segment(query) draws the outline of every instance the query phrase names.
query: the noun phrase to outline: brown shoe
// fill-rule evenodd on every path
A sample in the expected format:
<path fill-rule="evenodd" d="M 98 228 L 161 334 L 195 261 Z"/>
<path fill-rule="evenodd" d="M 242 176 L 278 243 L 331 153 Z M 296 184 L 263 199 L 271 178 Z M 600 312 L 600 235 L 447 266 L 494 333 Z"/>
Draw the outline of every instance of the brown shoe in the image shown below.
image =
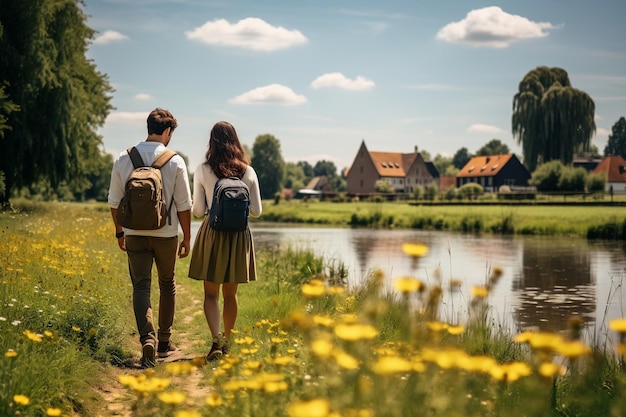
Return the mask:
<path fill-rule="evenodd" d="M 171 341 L 159 341 L 158 346 L 157 353 L 159 358 L 165 358 L 169 356 L 174 352 L 178 350 L 178 347 Z"/>
<path fill-rule="evenodd" d="M 207 362 L 212 361 L 219 359 L 222 355 L 223 353 L 219 346 L 217 342 L 213 342 L 211 349 L 207 355 L 206 354 L 206 358 Z"/>
<path fill-rule="evenodd" d="M 155 346 L 151 343 L 147 343 L 143 345 L 142 349 L 141 368 L 150 368 L 154 367 L 156 363 L 155 352 Z"/>

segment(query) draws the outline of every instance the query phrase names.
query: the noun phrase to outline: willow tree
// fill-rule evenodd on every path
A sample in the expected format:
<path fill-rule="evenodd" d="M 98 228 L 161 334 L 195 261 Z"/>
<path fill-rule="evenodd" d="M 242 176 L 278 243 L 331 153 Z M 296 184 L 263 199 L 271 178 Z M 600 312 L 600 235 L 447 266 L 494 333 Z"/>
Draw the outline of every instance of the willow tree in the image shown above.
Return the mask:
<path fill-rule="evenodd" d="M 87 48 L 95 33 L 86 24 L 86 16 L 81 7 L 85 4 L 80 0 L 32 0 L 26 1 L 0 0 L 0 83 L 3 87 L 2 101 L 5 105 L 2 116 L 4 128 L 0 137 L 0 171 L 5 174 L 6 190 L 0 201 L 5 206 L 12 190 L 44 181 L 54 188 L 63 181 L 85 189 L 89 187 L 88 176 L 94 171 L 95 162 L 103 158 L 102 138 L 96 133 L 111 109 L 110 100 L 111 87 L 106 76 L 98 72 L 94 63 L 86 58 Z"/>
<path fill-rule="evenodd" d="M 532 173 L 539 164 L 553 160 L 559 160 L 565 164 L 571 163 L 576 149 L 588 150 L 591 138 L 595 132 L 596 128 L 594 120 L 595 104 L 588 94 L 572 87 L 567 72 L 561 68 L 540 66 L 528 72 L 520 83 L 513 100 L 512 132 L 516 141 L 522 148 L 524 163 Z"/>

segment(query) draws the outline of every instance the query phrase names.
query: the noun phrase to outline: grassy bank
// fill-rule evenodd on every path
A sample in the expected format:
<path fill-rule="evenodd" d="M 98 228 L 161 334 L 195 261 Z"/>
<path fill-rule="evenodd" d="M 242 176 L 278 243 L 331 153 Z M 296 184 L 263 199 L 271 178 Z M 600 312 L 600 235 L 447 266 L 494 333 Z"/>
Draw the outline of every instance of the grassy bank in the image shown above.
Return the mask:
<path fill-rule="evenodd" d="M 620 206 L 574 205 L 476 205 L 471 203 L 456 205 L 410 205 L 405 202 L 360 202 L 340 203 L 330 202 L 293 200 L 276 203 L 270 201 L 264 202 L 263 221 L 271 221 L 344 226 L 412 229 L 535 235 L 568 235 L 595 238 L 618 239 L 626 238 L 626 209 Z"/>
<path fill-rule="evenodd" d="M 0 313 L 0 415 L 129 416 L 288 416 L 292 417 L 333 416 L 540 416 L 617 416 L 626 413 L 625 378 L 621 361 L 613 353 L 615 340 L 598 341 L 598 346 L 586 346 L 579 337 L 585 330 L 582 321 L 574 319 L 568 335 L 542 333 L 506 334 L 489 316 L 489 296 L 501 276 L 498 267 L 489 274 L 483 287 L 465 288 L 447 277 L 436 276 L 428 286 L 413 276 L 396 281 L 394 293 L 382 292 L 384 277 L 374 272 L 364 286 L 348 293 L 342 282 L 342 269 L 308 253 L 288 249 L 258 252 L 258 282 L 240 286 L 240 312 L 230 354 L 217 362 L 206 364 L 202 359 L 208 348 L 208 330 L 201 311 L 202 284 L 185 278 L 189 259 L 179 262 L 177 272 L 179 287 L 174 336 L 187 355 L 185 361 L 159 364 L 149 372 L 126 366 L 138 356 L 125 257 L 112 237 L 108 209 L 103 205 L 49 204 L 31 207 L 19 214 L 1 214 Z M 439 311 L 444 292 L 459 306 L 468 305 L 468 322 L 444 322 Z M 408 244 L 405 255 L 419 258 L 428 248 Z M 617 340 L 619 333 L 607 329 L 606 334 Z M 120 391 L 113 400 L 101 394 Z"/>

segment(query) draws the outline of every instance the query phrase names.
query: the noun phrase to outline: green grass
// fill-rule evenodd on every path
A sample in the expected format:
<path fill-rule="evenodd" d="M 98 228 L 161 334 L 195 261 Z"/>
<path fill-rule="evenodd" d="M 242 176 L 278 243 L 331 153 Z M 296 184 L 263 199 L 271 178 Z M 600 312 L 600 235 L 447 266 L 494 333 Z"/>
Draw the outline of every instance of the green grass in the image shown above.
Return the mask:
<path fill-rule="evenodd" d="M 466 288 L 455 295 L 468 294 L 469 321 L 462 323 L 445 323 L 439 310 L 443 292 L 451 291 L 436 280 L 428 286 L 415 286 L 410 292 L 382 292 L 384 275 L 374 271 L 363 286 L 348 293 L 342 285 L 342 265 L 291 248 L 257 253 L 259 281 L 239 286 L 240 311 L 230 356 L 205 366 L 201 359 L 159 366 L 150 372 L 108 365 L 138 358 L 125 255 L 117 247 L 106 205 L 47 204 L 29 206 L 19 214 L 0 214 L 0 274 L 0 415 L 44 415 L 59 408 L 65 416 L 103 415 L 110 401 L 100 397 L 102 391 L 122 390 L 117 415 L 148 416 L 375 416 L 456 416 L 461 417 L 618 416 L 626 412 L 626 380 L 620 359 L 613 354 L 614 341 L 597 341 L 609 351 L 592 346 L 590 353 L 568 357 L 555 353 L 569 342 L 553 334 L 541 348 L 516 340 L 489 317 L 489 290 L 498 284 L 494 274 L 485 289 L 487 298 Z M 178 305 L 174 331 L 177 343 L 199 358 L 207 352 L 208 330 L 201 311 L 202 283 L 185 278 L 190 259 L 186 258 L 177 263 Z M 550 376 L 539 371 L 544 363 L 556 363 L 564 373 Z M 113 368 L 121 380 L 109 378 Z M 164 384 L 153 391 L 155 381 Z"/>
<path fill-rule="evenodd" d="M 455 205 L 410 205 L 406 202 L 359 202 L 343 203 L 293 200 L 276 203 L 269 201 L 264 202 L 262 220 L 310 224 L 411 229 L 537 235 L 568 235 L 586 237 L 592 231 L 610 224 L 623 225 L 626 215 L 624 208 L 620 206 L 576 205 L 478 205 L 470 203 Z M 624 237 L 620 232 L 619 239 Z"/>

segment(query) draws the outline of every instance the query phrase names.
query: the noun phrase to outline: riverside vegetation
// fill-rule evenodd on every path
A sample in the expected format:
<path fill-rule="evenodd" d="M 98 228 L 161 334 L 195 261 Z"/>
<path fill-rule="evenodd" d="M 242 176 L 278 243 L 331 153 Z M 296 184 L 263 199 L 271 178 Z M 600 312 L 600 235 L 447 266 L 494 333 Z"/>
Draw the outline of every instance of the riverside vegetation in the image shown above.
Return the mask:
<path fill-rule="evenodd" d="M 621 416 L 626 412 L 626 371 L 622 357 L 626 352 L 626 320 L 612 320 L 605 339 L 588 346 L 583 340 L 584 322 L 574 317 L 568 334 L 527 332 L 514 335 L 507 334 L 490 315 L 489 298 L 502 272 L 497 268 L 490 270 L 483 286 L 470 288 L 437 272 L 427 285 L 420 277 L 386 277 L 375 271 L 360 288 L 345 288 L 345 271 L 307 252 L 288 250 L 258 252 L 259 281 L 240 287 L 240 313 L 230 355 L 208 364 L 202 359 L 208 348 L 208 333 L 201 310 L 202 286 L 186 277 L 188 258 L 178 262 L 179 299 L 174 331 L 177 342 L 188 351 L 184 361 L 157 364 L 154 369 L 142 370 L 130 367 L 139 349 L 129 308 L 131 304 L 126 259 L 111 237 L 110 212 L 105 204 L 20 203 L 21 212 L 0 214 L 0 363 L 0 415 L 53 416 L 288 416 L 292 417 L 357 416 Z M 440 301 L 448 291 L 458 309 L 467 309 L 468 321 L 445 320 Z M 418 242 L 406 242 L 403 251 L 418 261 L 429 249 Z M 395 291 L 383 292 L 383 280 L 393 280 Z M 112 400 L 104 397 L 114 389 L 122 393 Z"/>
<path fill-rule="evenodd" d="M 389 201 L 335 202 L 310 199 L 308 201 L 298 200 L 283 201 L 264 205 L 263 221 L 361 227 L 458 231 L 463 232 L 532 235 L 567 235 L 592 238 L 611 239 L 626 239 L 626 212 L 624 206 L 616 205 L 575 204 L 559 205 L 535 204 L 522 205 L 513 203 L 501 204 L 478 204 L 470 202 L 465 204 L 447 205 L 432 205 L 427 203 L 411 205 L 401 201 Z"/>

